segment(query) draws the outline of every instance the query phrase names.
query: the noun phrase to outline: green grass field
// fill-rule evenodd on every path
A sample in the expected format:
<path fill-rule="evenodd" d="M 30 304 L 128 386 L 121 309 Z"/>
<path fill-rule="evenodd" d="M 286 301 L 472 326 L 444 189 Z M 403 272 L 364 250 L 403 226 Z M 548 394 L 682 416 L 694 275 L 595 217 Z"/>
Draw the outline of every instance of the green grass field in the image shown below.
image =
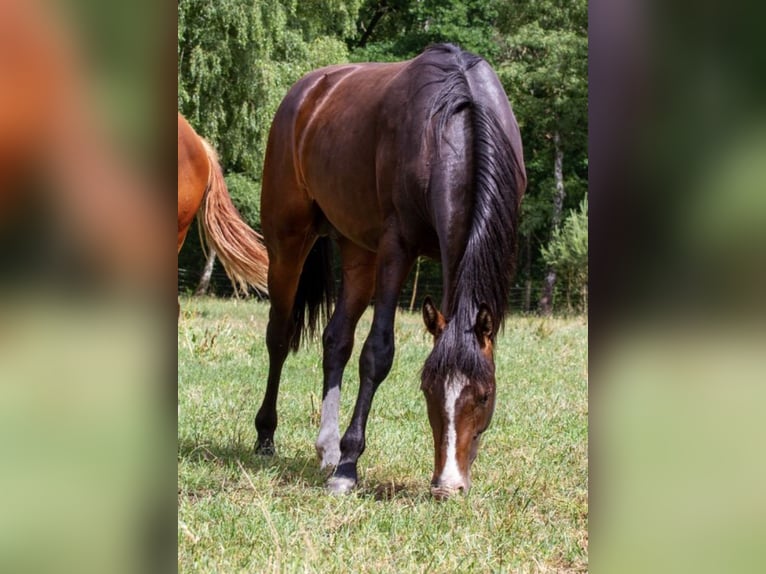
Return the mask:
<path fill-rule="evenodd" d="M 264 391 L 268 367 L 264 337 L 268 313 L 267 302 L 182 298 L 178 335 L 178 563 L 180 572 L 509 572 L 586 571 L 588 562 L 588 425 L 587 321 L 582 318 L 546 319 L 511 316 L 496 344 L 497 400 L 493 421 L 484 438 L 472 471 L 473 487 L 468 495 L 440 503 L 429 496 L 433 458 L 432 438 L 418 376 L 432 342 L 417 314 L 397 313 L 395 365 L 376 395 L 368 425 L 367 448 L 359 462 L 360 485 L 352 495 L 337 497 L 324 492 L 325 472 L 320 471 L 314 449 L 321 405 L 321 349 L 318 341 L 287 358 L 280 390 L 276 457 L 266 458 L 252 454 L 255 435 L 253 420 Z M 349 420 L 358 388 L 357 371 L 358 353 L 372 317 L 369 310 L 359 323 L 354 354 L 345 372 L 341 410 L 341 434 Z"/>

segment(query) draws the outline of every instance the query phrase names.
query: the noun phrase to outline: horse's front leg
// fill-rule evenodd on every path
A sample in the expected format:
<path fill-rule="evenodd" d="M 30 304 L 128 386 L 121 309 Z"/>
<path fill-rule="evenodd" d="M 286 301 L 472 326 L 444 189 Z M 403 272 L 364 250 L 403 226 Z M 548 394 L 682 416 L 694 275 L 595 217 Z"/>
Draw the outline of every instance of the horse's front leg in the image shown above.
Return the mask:
<path fill-rule="evenodd" d="M 399 239 L 398 234 L 391 233 L 381 242 L 376 275 L 376 295 L 372 327 L 361 352 L 359 369 L 360 375 L 359 392 L 350 424 L 341 441 L 341 454 L 339 463 L 328 482 L 328 489 L 334 493 L 345 493 L 352 489 L 358 481 L 357 462 L 364 450 L 366 427 L 374 395 L 378 387 L 388 374 L 392 365 L 394 354 L 394 321 L 398 297 L 403 283 L 415 259 L 415 255 L 407 250 Z"/>
<path fill-rule="evenodd" d="M 355 329 L 359 319 L 369 304 L 373 294 L 375 277 L 375 254 L 357 246 L 348 240 L 341 237 L 338 243 L 340 247 L 343 273 L 340 296 L 331 319 L 323 335 L 324 354 L 323 359 L 324 382 L 320 432 L 316 442 L 316 448 L 320 461 L 321 468 L 337 467 L 340 456 L 340 443 L 338 419 L 343 372 L 352 352 Z"/>

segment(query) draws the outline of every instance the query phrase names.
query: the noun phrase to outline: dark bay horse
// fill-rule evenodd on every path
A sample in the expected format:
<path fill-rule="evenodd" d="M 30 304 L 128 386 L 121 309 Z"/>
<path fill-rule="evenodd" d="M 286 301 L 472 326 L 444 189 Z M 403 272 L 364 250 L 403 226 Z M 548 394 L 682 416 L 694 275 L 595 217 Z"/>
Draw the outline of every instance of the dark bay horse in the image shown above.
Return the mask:
<path fill-rule="evenodd" d="M 231 201 L 216 153 L 208 143 L 196 133 L 179 112 L 178 121 L 178 252 L 180 250 L 192 221 L 199 211 L 199 220 L 208 244 L 214 247 L 226 271 L 236 288 L 245 293 L 250 286 L 266 292 L 268 257 L 260 236 L 245 223 Z"/>
<path fill-rule="evenodd" d="M 271 454 L 277 420 L 276 403 L 282 366 L 290 349 L 297 350 L 302 337 L 329 315 L 333 300 L 333 280 L 328 258 L 329 238 L 335 239 L 341 254 L 342 280 L 337 303 L 323 334 L 323 399 L 320 431 L 316 446 L 323 467 L 335 467 L 327 487 L 333 492 L 346 492 L 357 484 L 357 462 L 365 447 L 365 431 L 374 393 L 391 368 L 394 352 L 394 321 L 398 295 L 415 259 L 421 254 L 441 260 L 443 271 L 443 316 L 428 298 L 423 309 L 425 323 L 436 341 L 422 371 L 422 383 L 436 451 L 431 491 L 439 499 L 470 488 L 470 471 L 480 436 L 491 420 L 495 399 L 493 342 L 505 315 L 516 247 L 517 214 L 526 183 L 519 129 L 499 80 L 485 60 L 450 45 L 437 45 L 405 63 L 335 65 L 309 73 L 290 90 L 278 110 L 270 132 L 264 168 L 262 199 L 263 233 L 270 257 L 269 282 L 271 305 L 267 336 L 270 365 L 265 397 L 256 418 L 257 452 Z M 355 325 L 374 295 L 374 320 L 360 356 L 360 385 L 351 423 L 339 441 L 338 414 L 342 373 L 351 354 Z"/>

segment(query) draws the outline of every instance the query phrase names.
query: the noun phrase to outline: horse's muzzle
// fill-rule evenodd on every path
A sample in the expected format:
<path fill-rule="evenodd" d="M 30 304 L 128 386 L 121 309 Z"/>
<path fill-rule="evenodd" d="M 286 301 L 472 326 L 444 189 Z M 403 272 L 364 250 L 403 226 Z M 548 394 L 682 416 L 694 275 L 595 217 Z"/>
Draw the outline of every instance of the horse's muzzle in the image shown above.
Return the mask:
<path fill-rule="evenodd" d="M 432 484 L 430 491 L 433 497 L 438 500 L 445 500 L 457 494 L 463 494 L 467 493 L 468 489 L 465 485 Z"/>

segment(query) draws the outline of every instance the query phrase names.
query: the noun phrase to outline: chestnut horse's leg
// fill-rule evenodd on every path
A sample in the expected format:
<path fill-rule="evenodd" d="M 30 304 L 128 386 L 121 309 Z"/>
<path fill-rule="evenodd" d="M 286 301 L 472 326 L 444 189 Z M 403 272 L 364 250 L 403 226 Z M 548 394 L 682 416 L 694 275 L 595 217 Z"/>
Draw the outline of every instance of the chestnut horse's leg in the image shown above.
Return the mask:
<path fill-rule="evenodd" d="M 338 423 L 340 395 L 343 372 L 352 352 L 355 329 L 359 319 L 370 301 L 374 292 L 376 255 L 343 238 L 339 242 L 342 264 L 342 281 L 340 294 L 334 313 L 323 334 L 324 355 L 323 360 L 323 396 L 320 431 L 316 443 L 316 449 L 320 459 L 321 468 L 337 466 L 340 455 L 340 441 Z"/>
<path fill-rule="evenodd" d="M 274 453 L 274 435 L 277 425 L 277 399 L 282 369 L 296 325 L 293 319 L 293 307 L 300 277 L 304 262 L 316 239 L 316 236 L 307 237 L 303 234 L 286 238 L 279 238 L 278 248 L 270 252 L 270 263 L 268 273 L 268 282 L 270 302 L 270 310 L 266 336 L 266 340 L 269 357 L 269 371 L 266 391 L 260 408 L 254 420 L 258 436 L 255 448 L 256 453 L 270 455 Z"/>
<path fill-rule="evenodd" d="M 398 298 L 403 284 L 414 262 L 416 255 L 413 251 L 407 249 L 396 228 L 390 228 L 380 241 L 378 255 L 373 323 L 360 357 L 360 386 L 351 422 L 341 441 L 341 455 L 339 463 L 333 475 L 328 482 L 328 489 L 335 493 L 347 492 L 357 484 L 357 462 L 365 448 L 366 425 L 374 395 L 378 387 L 390 371 L 394 355 L 394 322 Z"/>

